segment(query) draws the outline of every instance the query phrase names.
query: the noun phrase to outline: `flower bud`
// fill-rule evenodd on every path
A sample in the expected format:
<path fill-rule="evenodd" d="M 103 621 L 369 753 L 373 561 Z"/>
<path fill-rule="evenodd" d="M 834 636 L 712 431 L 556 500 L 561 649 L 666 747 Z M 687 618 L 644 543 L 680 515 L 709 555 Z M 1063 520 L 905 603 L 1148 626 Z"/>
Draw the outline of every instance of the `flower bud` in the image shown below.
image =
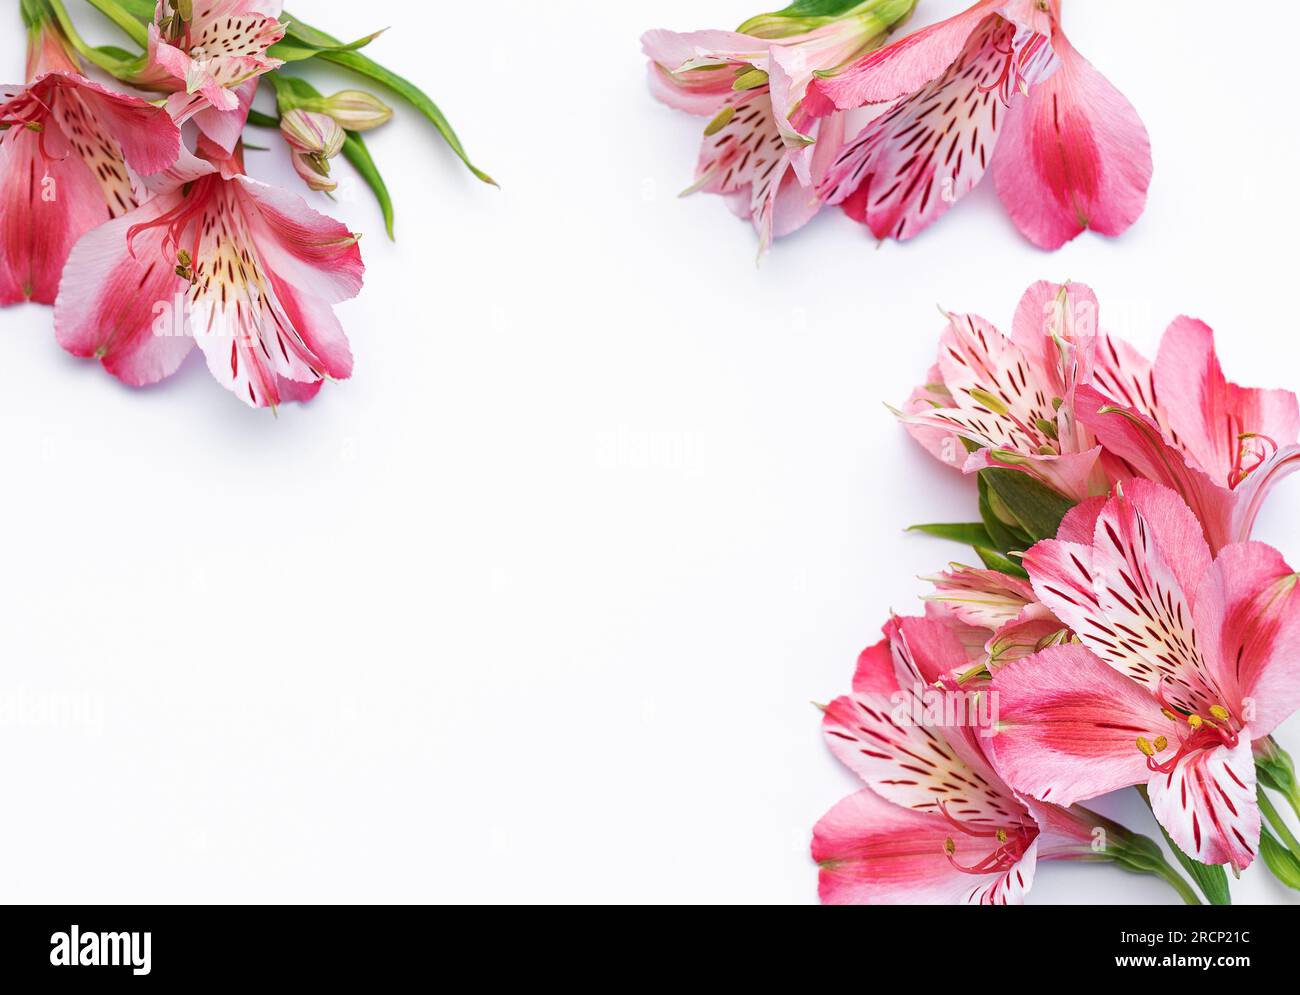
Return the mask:
<path fill-rule="evenodd" d="M 371 93 L 360 90 L 345 90 L 328 97 L 308 101 L 303 104 L 311 110 L 327 114 L 343 128 L 348 131 L 361 132 L 372 130 L 388 122 L 393 114 L 392 109 Z"/>
<path fill-rule="evenodd" d="M 286 112 L 281 118 L 280 129 L 285 140 L 296 152 L 319 155 L 326 159 L 336 156 L 341 150 L 346 139 L 346 133 L 333 118 L 325 114 L 296 108 Z"/>
<path fill-rule="evenodd" d="M 282 136 L 293 152 L 293 164 L 300 177 L 314 191 L 328 192 L 336 189 L 337 183 L 330 178 L 330 160 L 340 152 L 346 139 L 346 133 L 336 121 L 328 115 L 296 108 L 288 111 L 282 116 L 280 126 Z"/>

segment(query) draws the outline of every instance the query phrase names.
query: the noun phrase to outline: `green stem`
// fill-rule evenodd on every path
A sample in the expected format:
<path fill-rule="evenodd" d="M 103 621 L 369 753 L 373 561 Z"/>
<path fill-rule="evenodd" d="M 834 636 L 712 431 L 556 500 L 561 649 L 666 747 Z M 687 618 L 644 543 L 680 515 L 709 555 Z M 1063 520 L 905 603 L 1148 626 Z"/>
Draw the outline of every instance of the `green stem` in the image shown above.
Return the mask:
<path fill-rule="evenodd" d="M 1174 888 L 1186 905 L 1199 905 L 1203 904 L 1192 886 L 1164 860 L 1154 866 L 1154 872 Z"/>
<path fill-rule="evenodd" d="M 1265 789 L 1261 788 L 1257 791 L 1259 808 L 1277 834 L 1281 842 L 1300 859 L 1300 844 L 1268 797 Z"/>
<path fill-rule="evenodd" d="M 121 68 L 121 60 L 108 55 L 89 45 L 82 39 L 61 0 L 46 0 L 65 36 L 79 55 L 114 76 Z"/>
<path fill-rule="evenodd" d="M 147 27 L 134 15 L 113 0 L 86 0 L 90 5 L 98 10 L 128 35 L 138 45 L 142 48 L 146 48 L 148 43 L 148 34 Z"/>

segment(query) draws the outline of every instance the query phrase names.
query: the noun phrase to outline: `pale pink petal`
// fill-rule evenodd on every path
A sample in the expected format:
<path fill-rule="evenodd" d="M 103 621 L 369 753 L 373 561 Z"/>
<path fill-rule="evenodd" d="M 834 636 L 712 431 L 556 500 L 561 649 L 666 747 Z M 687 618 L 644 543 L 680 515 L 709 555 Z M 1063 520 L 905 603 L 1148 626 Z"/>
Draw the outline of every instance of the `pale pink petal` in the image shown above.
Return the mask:
<path fill-rule="evenodd" d="M 945 73 L 905 98 L 869 123 L 857 137 L 847 144 L 828 171 L 819 191 L 828 204 L 839 204 L 853 218 L 868 225 L 875 237 L 905 240 L 922 232 L 979 182 L 992 156 L 1007 112 L 996 94 L 979 87 L 993 84 L 1002 71 L 1013 28 L 999 18 L 990 18 L 971 38 L 962 53 Z"/>
<path fill-rule="evenodd" d="M 1226 546 L 1201 582 L 1194 619 L 1217 685 L 1223 696 L 1219 703 L 1230 710 L 1239 724 L 1249 724 L 1255 739 L 1267 736 L 1300 707 L 1300 588 L 1296 574 L 1276 549 L 1255 542 Z"/>
<path fill-rule="evenodd" d="M 1051 41 L 1060 63 L 1055 73 L 1032 88 L 1026 98 L 1013 102 L 991 169 L 998 193 L 1016 225 L 1027 238 L 1042 249 L 1057 249 L 1087 228 L 1112 237 L 1123 233 L 1139 218 L 1144 208 L 1152 172 L 1150 145 L 1145 126 L 1129 102 L 1072 47 L 1059 29 Z"/>
<path fill-rule="evenodd" d="M 1152 738 L 1168 724 L 1155 699 L 1139 685 L 1115 671 L 1079 645 L 1053 647 L 1000 669 L 992 681 L 998 704 L 997 733 L 988 740 L 988 752 L 996 769 L 1012 788 L 1035 798 L 1065 806 L 1150 779 L 1147 757 L 1137 748 L 1137 737 Z"/>
<path fill-rule="evenodd" d="M 1036 600 L 1032 586 L 1027 582 L 998 571 L 954 565 L 951 570 L 926 579 L 935 586 L 934 592 L 924 597 L 929 601 L 940 602 L 948 606 L 959 619 L 971 625 L 994 631 L 1019 618 L 1028 604 Z"/>
<path fill-rule="evenodd" d="M 1035 654 L 1046 648 L 1066 642 L 1070 630 L 1049 610 L 1041 604 L 1034 604 L 1027 607 L 1018 618 L 1002 626 L 986 641 L 987 666 L 990 672 L 994 673 L 1016 661 Z"/>
<path fill-rule="evenodd" d="M 724 63 L 748 63 L 765 69 L 771 41 L 734 32 L 711 30 L 682 33 L 659 29 L 646 32 L 641 39 L 642 49 L 647 58 L 673 73 Z"/>
<path fill-rule="evenodd" d="M 820 865 L 819 894 L 825 904 L 937 904 L 974 903 L 1015 904 L 1021 902 L 1032 883 L 1036 860 L 1036 843 L 1031 843 L 1011 870 L 987 875 L 971 875 L 955 868 L 944 853 L 947 840 L 954 839 L 954 860 L 972 867 L 987 855 L 986 840 L 965 837 L 942 817 L 906 810 L 864 790 L 841 801 L 819 821 L 814 831 L 811 856 Z"/>
<path fill-rule="evenodd" d="M 1153 813 L 1179 847 L 1191 858 L 1207 864 L 1231 864 L 1238 871 L 1250 865 L 1258 851 L 1260 832 L 1260 813 L 1256 800 L 1256 771 L 1249 737 L 1243 734 L 1235 748 L 1225 746 L 1197 752 L 1181 761 L 1170 775 L 1155 773 L 1150 779 L 1148 790 Z"/>
<path fill-rule="evenodd" d="M 973 752 L 954 748 L 952 731 L 926 722 L 950 717 L 977 722 L 979 705 L 930 688 L 927 697 L 910 688 L 892 696 L 859 694 L 838 698 L 824 711 L 823 731 L 832 753 L 877 793 L 895 804 L 917 811 L 943 813 L 959 821 L 986 828 L 1009 824 L 1019 818 L 1019 806 L 999 782 L 989 777 L 981 755 L 974 766 L 967 761 Z"/>
<path fill-rule="evenodd" d="M 713 118 L 733 94 L 734 73 L 727 69 L 711 73 L 705 79 L 702 72 L 691 74 L 694 79 L 683 80 L 675 77 L 652 60 L 647 66 L 647 78 L 650 91 L 655 98 L 671 108 L 695 115 Z"/>
<path fill-rule="evenodd" d="M 975 473 L 986 468 L 997 467 L 1016 470 L 1028 474 L 1058 493 L 1074 501 L 1083 501 L 1105 489 L 1105 480 L 1098 464 L 1103 452 L 1099 446 L 1087 451 L 1060 455 L 1025 454 L 1007 449 L 985 449 L 970 455 L 963 468 L 966 473 Z"/>
<path fill-rule="evenodd" d="M 997 0 L 982 0 L 969 9 L 944 21 L 928 26 L 866 56 L 827 78 L 819 79 L 810 87 L 807 99 L 810 112 L 818 116 L 829 114 L 833 109 L 850 110 L 870 104 L 884 103 L 915 92 L 945 74 L 967 47 L 968 40 L 997 4 Z"/>
<path fill-rule="evenodd" d="M 1019 303 L 1013 323 L 1012 340 L 1056 397 L 1068 398 L 1077 382 L 1086 382 L 1091 374 L 1092 358 L 1099 332 L 1099 303 L 1091 287 L 1079 283 L 1061 284 L 1039 281 L 1028 289 Z"/>
<path fill-rule="evenodd" d="M 195 343 L 188 333 L 185 314 L 187 283 L 175 273 L 175 251 L 164 248 L 164 228 L 144 228 L 128 239 L 134 227 L 148 224 L 181 203 L 180 193 L 161 195 L 130 214 L 108 222 L 85 235 L 73 248 L 55 307 L 55 325 L 58 342 L 73 355 L 100 360 L 108 371 L 131 386 L 152 384 L 174 373 Z"/>

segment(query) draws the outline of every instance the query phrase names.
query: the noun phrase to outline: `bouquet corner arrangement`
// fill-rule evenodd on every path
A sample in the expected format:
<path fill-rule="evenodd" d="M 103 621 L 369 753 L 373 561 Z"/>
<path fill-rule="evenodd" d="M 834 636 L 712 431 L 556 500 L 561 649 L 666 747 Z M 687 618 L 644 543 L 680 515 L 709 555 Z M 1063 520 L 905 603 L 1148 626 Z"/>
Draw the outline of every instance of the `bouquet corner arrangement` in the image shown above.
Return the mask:
<path fill-rule="evenodd" d="M 1016 227 L 1035 246 L 1054 251 L 1086 230 L 1117 237 L 1136 222 L 1144 210 L 1153 167 L 1148 133 L 1133 106 L 1070 43 L 1062 25 L 1062 0 L 980 0 L 954 17 L 900 34 L 924 4 L 913 0 L 798 0 L 780 11 L 750 18 L 733 31 L 648 31 L 642 38 L 652 94 L 668 106 L 706 120 L 694 184 L 686 191 L 718 194 L 758 232 L 760 256 L 780 237 L 805 226 L 824 207 L 837 206 L 879 240 L 909 241 L 940 219 L 989 174 Z"/>
<path fill-rule="evenodd" d="M 922 614 L 889 619 L 882 640 L 861 654 L 849 693 L 826 707 L 822 726 L 831 751 L 866 784 L 817 823 L 812 849 L 825 902 L 1020 902 L 1044 860 L 1103 862 L 1165 879 L 1186 902 L 1230 902 L 1226 871 L 1239 875 L 1261 862 L 1283 883 L 1300 889 L 1300 847 L 1272 796 L 1300 816 L 1300 795 L 1293 763 L 1274 733 L 1300 706 L 1300 578 L 1279 551 L 1251 537 L 1262 504 L 1276 482 L 1300 466 L 1300 410 L 1293 392 L 1242 387 L 1224 377 L 1209 326 L 1184 316 L 1169 325 L 1154 361 L 1099 328 L 1097 298 L 1086 285 L 1040 283 L 1029 288 L 1016 312 L 1010 338 L 976 314 L 948 314 L 934 368 L 897 414 L 917 442 L 948 466 L 978 479 L 978 516 L 970 522 L 917 525 L 917 531 L 971 547 L 972 561 L 933 574 Z M 1194 889 L 1150 840 L 1085 807 L 1093 798 L 1137 787 Z"/>
<path fill-rule="evenodd" d="M 334 191 L 331 161 L 345 157 L 375 194 L 390 238 L 395 230 L 392 198 L 362 136 L 394 116 L 386 100 L 362 86 L 323 96 L 310 82 L 309 71 L 318 63 L 341 67 L 421 112 L 479 180 L 493 182 L 469 157 L 441 111 L 418 87 L 361 52 L 379 33 L 347 44 L 283 11 L 279 0 L 87 0 L 123 34 L 123 46 L 87 44 L 62 0 L 18 0 L 28 40 L 26 83 L 0 89 L 0 307 L 29 302 L 53 306 L 56 339 L 68 353 L 95 361 L 128 386 L 147 386 L 172 375 L 197 345 L 215 379 L 250 407 L 269 408 L 314 397 L 324 383 L 352 376 L 352 353 L 333 306 L 360 293 L 365 272 L 356 233 L 309 205 L 303 197 L 250 176 L 246 127 L 276 129 L 309 196 Z M 274 113 L 258 112 L 252 104 L 262 81 L 274 96 Z"/>

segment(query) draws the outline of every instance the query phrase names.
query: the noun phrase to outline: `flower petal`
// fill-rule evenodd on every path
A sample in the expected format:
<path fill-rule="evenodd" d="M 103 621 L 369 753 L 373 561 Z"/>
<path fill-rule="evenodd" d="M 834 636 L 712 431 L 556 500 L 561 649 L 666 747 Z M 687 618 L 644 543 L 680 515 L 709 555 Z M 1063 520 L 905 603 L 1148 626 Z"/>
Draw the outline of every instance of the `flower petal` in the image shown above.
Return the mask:
<path fill-rule="evenodd" d="M 1147 760 L 1135 744 L 1139 736 L 1151 738 L 1155 731 L 1168 725 L 1155 699 L 1138 684 L 1120 674 L 1079 645 L 1051 647 L 999 670 L 992 681 L 997 703 L 997 733 L 988 740 L 988 752 L 995 768 L 1013 789 L 1041 800 L 1066 805 L 1135 784 L 1145 783 L 1150 777 Z"/>
<path fill-rule="evenodd" d="M 1152 171 L 1150 145 L 1145 126 L 1129 102 L 1072 47 L 1059 29 L 1051 42 L 1060 63 L 1056 72 L 1032 88 L 1026 98 L 1013 103 L 991 170 L 998 193 L 1017 227 L 1034 245 L 1051 250 L 1059 248 L 1087 228 L 1112 237 L 1123 233 L 1139 218 L 1144 208 Z"/>
<path fill-rule="evenodd" d="M 1155 363 L 1154 383 L 1168 416 L 1174 439 L 1216 483 L 1224 487 L 1237 486 L 1237 471 L 1245 469 L 1239 459 L 1245 436 L 1267 436 L 1274 449 L 1295 444 L 1300 433 L 1300 412 L 1295 395 L 1289 391 L 1246 389 L 1226 381 L 1215 351 L 1212 330 L 1204 323 L 1184 316 L 1175 320 L 1165 334 Z"/>
<path fill-rule="evenodd" d="M 1203 641 L 1215 681 L 1224 696 L 1221 703 L 1236 713 L 1237 722 L 1248 723 L 1255 738 L 1267 736 L 1300 707 L 1300 580 L 1278 551 L 1260 542 L 1231 545 L 1222 550 L 1200 585 L 1195 612 L 1197 629 Z"/>
<path fill-rule="evenodd" d="M 58 343 L 75 356 L 100 359 L 107 371 L 132 386 L 150 385 L 174 373 L 194 345 L 185 323 L 185 294 L 189 284 L 174 272 L 175 262 L 164 249 L 165 229 L 146 226 L 129 239 L 128 234 L 137 226 L 147 225 L 182 202 L 180 192 L 158 196 L 130 214 L 110 221 L 84 235 L 72 250 L 55 305 L 55 326 Z"/>
<path fill-rule="evenodd" d="M 828 171 L 819 191 L 828 204 L 840 204 L 853 219 L 866 223 L 877 238 L 909 239 L 923 231 L 977 184 L 983 176 L 1006 117 L 1006 109 L 991 89 L 1002 72 L 1013 29 L 999 18 L 989 18 L 971 38 L 961 54 L 941 76 L 901 100 L 871 122 L 843 150 Z"/>
<path fill-rule="evenodd" d="M 911 688 L 902 693 L 891 696 L 860 694 L 838 698 L 825 710 L 822 728 L 832 753 L 877 793 L 895 804 L 918 811 L 943 814 L 985 828 L 1015 824 L 1022 814 L 1017 801 L 991 774 L 979 756 L 975 765 L 968 762 L 969 750 L 955 748 L 949 740 L 959 733 L 925 725 L 927 707 L 937 716 L 952 702 L 951 715 L 960 721 L 979 717 L 956 712 L 957 707 L 979 710 L 979 706 L 930 688 L 924 698 Z"/>
<path fill-rule="evenodd" d="M 1235 748 L 1225 746 L 1197 752 L 1179 762 L 1171 775 L 1157 774 L 1150 779 L 1148 790 L 1153 813 L 1176 843 L 1188 856 L 1207 864 L 1231 864 L 1239 871 L 1250 865 L 1259 849 L 1260 813 L 1256 798 L 1256 771 L 1249 737 L 1243 734 Z"/>
<path fill-rule="evenodd" d="M 843 799 L 819 821 L 814 831 L 811 856 L 820 864 L 819 895 L 825 904 L 1020 904 L 1032 884 L 1037 855 L 1036 842 L 1030 845 L 1016 865 L 1006 872 L 973 876 L 955 868 L 945 857 L 946 840 L 958 835 L 944 818 L 902 809 L 865 790 Z M 977 858 L 966 853 L 967 841 L 962 837 L 954 858 L 972 862 Z"/>

